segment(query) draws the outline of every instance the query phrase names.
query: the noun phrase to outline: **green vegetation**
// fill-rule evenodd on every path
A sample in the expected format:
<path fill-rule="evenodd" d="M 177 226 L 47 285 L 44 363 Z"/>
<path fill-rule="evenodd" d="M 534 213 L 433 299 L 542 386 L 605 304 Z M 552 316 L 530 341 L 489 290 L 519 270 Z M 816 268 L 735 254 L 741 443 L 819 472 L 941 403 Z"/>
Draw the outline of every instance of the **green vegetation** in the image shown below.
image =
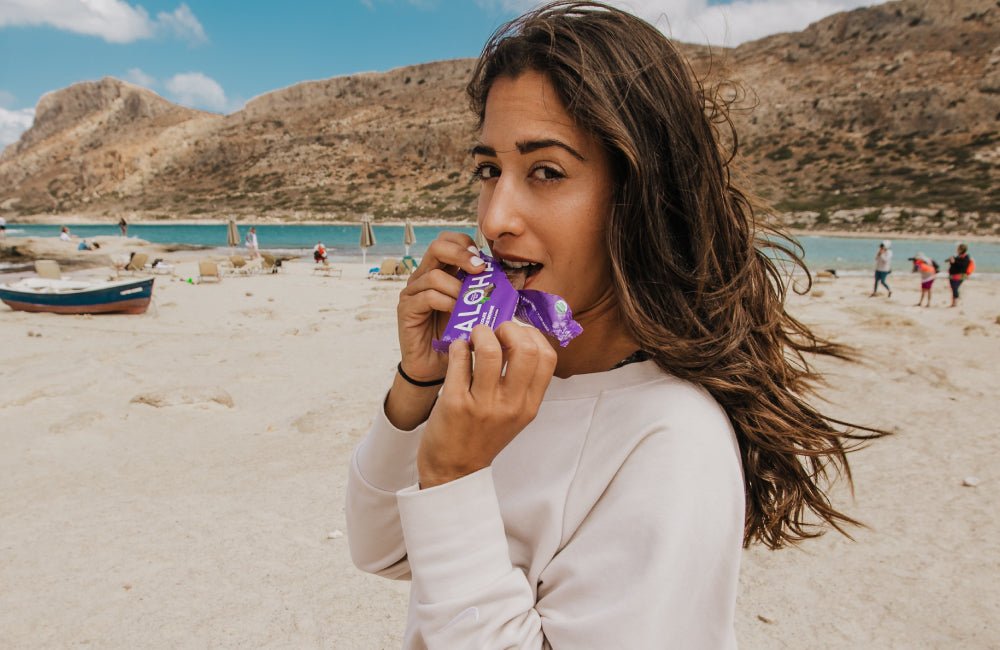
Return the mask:
<path fill-rule="evenodd" d="M 780 161 L 790 159 L 793 157 L 793 153 L 789 147 L 786 145 L 767 153 L 765 157 L 774 161 Z"/>

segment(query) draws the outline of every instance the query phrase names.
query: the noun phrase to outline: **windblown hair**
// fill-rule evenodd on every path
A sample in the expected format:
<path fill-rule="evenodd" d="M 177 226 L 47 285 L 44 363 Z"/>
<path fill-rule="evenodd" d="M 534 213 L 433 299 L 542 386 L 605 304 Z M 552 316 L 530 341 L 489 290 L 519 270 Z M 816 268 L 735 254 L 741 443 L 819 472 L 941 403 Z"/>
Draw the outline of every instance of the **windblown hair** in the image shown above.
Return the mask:
<path fill-rule="evenodd" d="M 595 135 L 610 154 L 615 184 L 607 238 L 619 308 L 632 336 L 663 370 L 706 388 L 728 413 L 739 441 L 747 503 L 743 545 L 759 541 L 774 549 L 821 534 L 824 522 L 847 534 L 843 525 L 859 523 L 833 506 L 825 490 L 838 475 L 852 483 L 846 452 L 883 432 L 823 416 L 806 401 L 820 379 L 807 362 L 806 352 L 851 359 L 850 348 L 822 339 L 785 311 L 784 303 L 795 266 L 805 273 L 807 288 L 811 280 L 798 243 L 756 215 L 754 200 L 734 182 L 731 167 L 739 145 L 726 102 L 704 87 L 671 42 L 648 22 L 602 3 L 563 1 L 545 5 L 501 27 L 486 44 L 466 91 L 482 126 L 488 92 L 496 79 L 533 71 L 546 74 L 579 126 Z"/>

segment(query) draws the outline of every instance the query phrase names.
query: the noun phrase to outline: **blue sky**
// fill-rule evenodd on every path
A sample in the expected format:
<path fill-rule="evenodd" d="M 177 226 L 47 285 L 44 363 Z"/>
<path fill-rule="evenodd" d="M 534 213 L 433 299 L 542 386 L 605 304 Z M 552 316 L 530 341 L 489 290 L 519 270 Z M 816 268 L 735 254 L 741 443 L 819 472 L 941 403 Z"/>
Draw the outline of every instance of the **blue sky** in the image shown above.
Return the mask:
<path fill-rule="evenodd" d="M 366 71 L 380 71 L 427 61 L 476 56 L 486 38 L 501 24 L 536 3 L 531 0 L 297 0 L 293 2 L 213 0 L 0 0 L 0 148 L 13 141 L 31 124 L 35 105 L 43 94 L 80 81 L 112 76 L 142 85 L 177 103 L 223 113 L 233 112 L 254 96 L 303 81 Z M 773 33 L 797 30 L 827 15 L 860 6 L 879 4 L 874 0 L 614 0 L 618 4 L 646 18 L 679 40 L 734 45 Z"/>

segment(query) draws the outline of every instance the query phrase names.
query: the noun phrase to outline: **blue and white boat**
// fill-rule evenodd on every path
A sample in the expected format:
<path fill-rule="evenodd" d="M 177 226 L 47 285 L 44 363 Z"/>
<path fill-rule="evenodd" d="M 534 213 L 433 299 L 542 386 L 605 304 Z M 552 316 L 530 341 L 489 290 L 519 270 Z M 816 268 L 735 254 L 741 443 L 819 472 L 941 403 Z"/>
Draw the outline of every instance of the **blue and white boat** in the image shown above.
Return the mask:
<path fill-rule="evenodd" d="M 94 281 L 63 279 L 27 278 L 18 282 L 0 285 L 0 299 L 15 311 L 46 312 L 64 314 L 86 314 L 109 313 L 142 314 L 146 311 L 151 300 L 154 278 L 122 280 Z"/>

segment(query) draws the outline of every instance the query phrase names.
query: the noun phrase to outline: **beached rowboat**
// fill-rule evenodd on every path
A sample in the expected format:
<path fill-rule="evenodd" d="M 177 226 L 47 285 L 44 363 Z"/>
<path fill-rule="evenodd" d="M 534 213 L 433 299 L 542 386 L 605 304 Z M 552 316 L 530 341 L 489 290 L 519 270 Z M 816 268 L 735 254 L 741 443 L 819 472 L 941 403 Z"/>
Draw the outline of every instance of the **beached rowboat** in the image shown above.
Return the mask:
<path fill-rule="evenodd" d="M 113 313 L 140 314 L 147 310 L 151 298 L 154 278 L 146 278 L 137 280 L 107 281 L 62 280 L 39 278 L 28 278 L 18 282 L 0 285 L 0 299 L 14 310 L 34 312 L 47 312 L 63 314 L 80 314 Z"/>

